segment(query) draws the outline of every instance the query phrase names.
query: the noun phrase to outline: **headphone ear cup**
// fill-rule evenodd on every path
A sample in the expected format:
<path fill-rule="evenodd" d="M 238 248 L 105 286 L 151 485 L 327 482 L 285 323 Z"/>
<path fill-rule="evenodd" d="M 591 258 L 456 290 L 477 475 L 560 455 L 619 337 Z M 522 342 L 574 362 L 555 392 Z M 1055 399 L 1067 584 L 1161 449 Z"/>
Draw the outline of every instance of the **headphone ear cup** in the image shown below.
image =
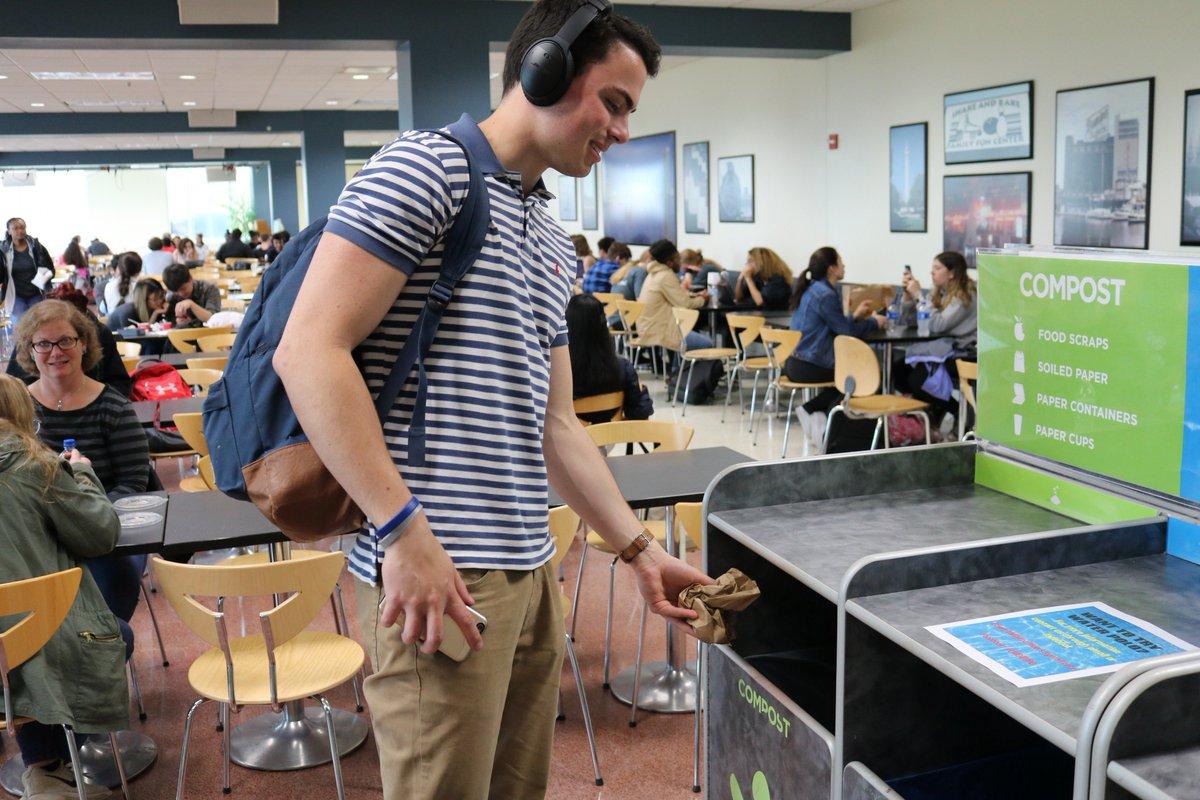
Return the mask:
<path fill-rule="evenodd" d="M 531 104 L 544 107 L 552 105 L 564 95 L 573 77 L 573 58 L 568 47 L 564 47 L 556 38 L 546 38 L 533 43 L 521 61 L 520 80 L 523 92 Z"/>

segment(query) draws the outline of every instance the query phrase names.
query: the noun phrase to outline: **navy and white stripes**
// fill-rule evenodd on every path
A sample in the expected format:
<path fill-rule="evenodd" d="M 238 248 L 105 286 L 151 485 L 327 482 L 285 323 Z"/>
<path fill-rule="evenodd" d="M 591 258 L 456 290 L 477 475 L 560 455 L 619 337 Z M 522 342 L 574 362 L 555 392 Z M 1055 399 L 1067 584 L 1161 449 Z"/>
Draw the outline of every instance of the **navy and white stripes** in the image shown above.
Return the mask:
<path fill-rule="evenodd" d="M 548 561 L 554 550 L 547 529 L 547 478 L 541 447 L 549 383 L 550 349 L 566 343 L 565 314 L 575 259 L 572 243 L 547 212 L 548 193 L 540 188 L 523 197 L 519 178 L 503 173 L 481 133 L 468 145 L 473 153 L 485 149 L 489 163 L 481 163 L 489 193 L 492 223 L 481 256 L 458 285 L 425 363 L 428 382 L 425 467 L 406 466 L 407 436 L 416 384 L 411 375 L 384 423 L 385 442 L 406 483 L 421 502 L 435 534 L 459 568 L 533 569 Z M 409 275 L 408 283 L 386 316 L 357 352 L 373 397 L 378 394 L 439 272 L 442 250 L 440 239 L 463 202 L 469 178 L 461 148 L 436 134 L 409 132 L 377 153 L 349 184 L 330 213 L 327 231 L 346 238 Z M 360 534 L 350 558 L 350 569 L 360 578 L 374 584 L 381 555 L 370 532 Z"/>

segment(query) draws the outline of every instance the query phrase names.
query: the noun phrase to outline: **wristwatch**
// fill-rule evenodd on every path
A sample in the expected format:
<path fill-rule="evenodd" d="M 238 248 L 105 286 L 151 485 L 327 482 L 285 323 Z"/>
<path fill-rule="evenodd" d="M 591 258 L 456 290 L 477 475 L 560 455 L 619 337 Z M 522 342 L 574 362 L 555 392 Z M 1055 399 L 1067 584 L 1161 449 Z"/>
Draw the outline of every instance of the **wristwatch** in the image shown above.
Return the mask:
<path fill-rule="evenodd" d="M 626 563 L 631 562 L 634 558 L 648 547 L 653 540 L 653 537 L 647 529 L 643 529 L 641 533 L 633 540 L 627 548 L 620 552 L 619 557 Z"/>

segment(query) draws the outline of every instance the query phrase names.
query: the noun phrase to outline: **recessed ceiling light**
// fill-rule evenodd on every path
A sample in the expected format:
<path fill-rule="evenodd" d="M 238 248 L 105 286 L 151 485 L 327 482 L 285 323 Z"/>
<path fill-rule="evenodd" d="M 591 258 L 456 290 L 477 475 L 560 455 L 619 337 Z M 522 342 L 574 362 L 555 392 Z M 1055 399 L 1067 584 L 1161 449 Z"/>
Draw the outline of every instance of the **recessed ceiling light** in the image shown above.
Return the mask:
<path fill-rule="evenodd" d="M 183 74 L 178 77 L 182 80 L 195 80 L 197 76 L 188 74 Z"/>
<path fill-rule="evenodd" d="M 359 73 L 352 76 L 354 80 L 368 80 L 370 76 L 366 74 Z"/>
<path fill-rule="evenodd" d="M 40 81 L 59 80 L 139 81 L 154 79 L 154 73 L 147 71 L 104 72 L 94 71 L 38 71 L 30 73 L 33 78 Z"/>
<path fill-rule="evenodd" d="M 197 102 L 193 101 L 183 101 L 182 105 L 188 107 L 195 106 Z"/>
<path fill-rule="evenodd" d="M 45 107 L 45 103 L 39 102 L 32 102 L 30 105 L 35 108 L 40 108 Z"/>
<path fill-rule="evenodd" d="M 292 142 L 288 141 L 284 141 L 280 143 L 283 146 L 290 146 Z"/>
<path fill-rule="evenodd" d="M 376 140 L 372 140 L 371 143 L 373 145 L 379 145 L 380 143 L 380 141 Z"/>
<path fill-rule="evenodd" d="M 9 76 L 0 74 L 0 80 L 3 80 L 9 78 L 7 77 Z"/>
<path fill-rule="evenodd" d="M 333 106 L 338 104 L 338 100 L 326 100 L 325 103 L 326 105 Z"/>

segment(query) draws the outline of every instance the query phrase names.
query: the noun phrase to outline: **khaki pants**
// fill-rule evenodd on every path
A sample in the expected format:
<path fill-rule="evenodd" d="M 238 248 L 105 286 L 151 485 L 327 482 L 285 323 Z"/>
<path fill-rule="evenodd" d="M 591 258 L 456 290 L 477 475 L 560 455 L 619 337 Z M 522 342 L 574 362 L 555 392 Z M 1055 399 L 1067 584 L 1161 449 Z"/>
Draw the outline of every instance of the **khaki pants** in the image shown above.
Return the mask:
<path fill-rule="evenodd" d="M 439 653 L 426 655 L 400 641 L 401 626 L 378 626 L 380 590 L 356 580 L 359 622 L 376 671 L 364 682 L 379 753 L 384 800 L 521 800 L 544 797 L 548 778 L 564 644 L 561 592 L 548 564 L 534 571 L 462 570 L 461 574 L 476 603 L 474 607 L 488 619 L 483 648 L 459 663 Z"/>

